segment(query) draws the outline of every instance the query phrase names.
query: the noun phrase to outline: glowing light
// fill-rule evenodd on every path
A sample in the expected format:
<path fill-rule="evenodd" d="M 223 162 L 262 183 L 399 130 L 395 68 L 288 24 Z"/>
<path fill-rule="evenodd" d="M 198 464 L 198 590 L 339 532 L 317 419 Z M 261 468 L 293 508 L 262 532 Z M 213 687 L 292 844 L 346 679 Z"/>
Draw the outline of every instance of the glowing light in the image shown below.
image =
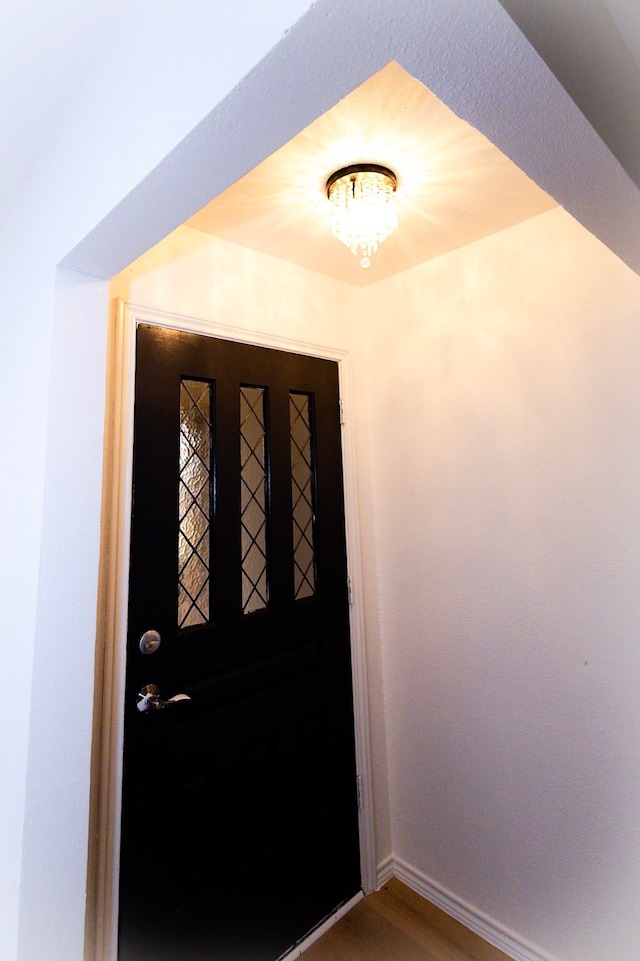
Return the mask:
<path fill-rule="evenodd" d="M 397 228 L 397 213 L 395 199 L 397 180 L 392 170 L 377 165 L 363 164 L 344 168 L 335 172 L 327 181 L 327 194 L 330 204 L 331 228 L 334 236 L 348 247 L 356 257 L 360 250 L 362 258 L 360 263 L 363 268 L 368 268 L 379 246 Z"/>

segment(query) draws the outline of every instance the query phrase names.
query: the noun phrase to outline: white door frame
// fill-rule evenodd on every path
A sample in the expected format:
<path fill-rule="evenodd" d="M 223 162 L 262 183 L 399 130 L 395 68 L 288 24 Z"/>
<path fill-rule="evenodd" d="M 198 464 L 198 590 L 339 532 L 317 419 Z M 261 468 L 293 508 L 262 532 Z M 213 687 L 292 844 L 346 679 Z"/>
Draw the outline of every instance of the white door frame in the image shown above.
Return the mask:
<path fill-rule="evenodd" d="M 359 780 L 361 804 L 359 820 L 362 883 L 365 894 L 377 887 L 367 684 L 362 573 L 359 530 L 355 443 L 351 413 L 351 373 L 349 352 L 134 305 L 116 301 L 111 316 L 107 376 L 107 403 L 99 611 L 100 640 L 96 668 L 96 718 L 94 738 L 93 790 L 88 875 L 87 934 L 87 961 L 115 961 L 117 955 L 118 895 L 125 665 L 130 532 L 136 327 L 143 323 L 319 357 L 337 362 L 343 411 L 342 439 L 347 553 L 351 595 L 350 618 L 354 703 L 356 763 Z M 296 958 L 310 940 L 290 954 Z"/>

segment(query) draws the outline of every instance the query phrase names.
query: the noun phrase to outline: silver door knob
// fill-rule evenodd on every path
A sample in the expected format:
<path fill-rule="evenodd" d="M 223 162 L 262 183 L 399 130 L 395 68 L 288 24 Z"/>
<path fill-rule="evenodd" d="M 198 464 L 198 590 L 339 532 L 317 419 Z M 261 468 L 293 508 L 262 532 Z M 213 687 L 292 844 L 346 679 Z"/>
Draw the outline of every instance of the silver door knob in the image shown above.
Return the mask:
<path fill-rule="evenodd" d="M 141 637 L 139 641 L 139 648 L 142 653 L 147 655 L 155 653 L 158 649 L 161 643 L 161 636 L 156 630 L 147 630 Z"/>
<path fill-rule="evenodd" d="M 167 700 L 163 700 L 160 696 L 160 692 L 157 686 L 153 684 L 148 684 L 138 693 L 136 705 L 139 712 L 144 712 L 155 711 L 164 709 L 180 701 L 191 701 L 191 696 L 182 693 L 177 694 Z"/>

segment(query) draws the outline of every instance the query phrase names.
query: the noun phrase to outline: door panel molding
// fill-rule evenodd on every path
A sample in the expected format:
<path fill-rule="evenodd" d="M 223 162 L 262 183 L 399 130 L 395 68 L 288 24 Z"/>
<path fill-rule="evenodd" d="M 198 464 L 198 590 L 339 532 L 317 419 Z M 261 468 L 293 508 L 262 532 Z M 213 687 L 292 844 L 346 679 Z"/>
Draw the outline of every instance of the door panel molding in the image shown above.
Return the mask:
<path fill-rule="evenodd" d="M 361 808 L 359 818 L 362 884 L 366 894 L 376 888 L 376 866 L 362 574 L 358 510 L 356 453 L 352 417 L 352 376 L 348 351 L 130 304 L 117 300 L 113 302 L 108 351 L 101 555 L 96 666 L 90 845 L 88 859 L 86 961 L 113 961 L 117 956 L 119 863 L 126 635 L 133 451 L 133 416 L 136 328 L 141 323 L 328 359 L 337 362 L 343 412 L 342 439 L 347 555 L 351 589 L 350 622 L 354 704 L 356 764 L 360 780 Z"/>

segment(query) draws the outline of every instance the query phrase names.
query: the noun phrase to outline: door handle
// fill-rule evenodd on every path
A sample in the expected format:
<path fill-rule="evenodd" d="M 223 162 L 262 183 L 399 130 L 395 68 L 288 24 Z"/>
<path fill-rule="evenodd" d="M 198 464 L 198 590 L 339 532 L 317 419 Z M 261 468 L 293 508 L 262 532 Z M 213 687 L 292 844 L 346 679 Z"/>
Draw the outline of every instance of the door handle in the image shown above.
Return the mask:
<path fill-rule="evenodd" d="M 154 684 L 148 684 L 138 693 L 136 706 L 139 712 L 144 712 L 155 711 L 164 709 L 180 701 L 190 701 L 192 697 L 183 693 L 177 694 L 167 700 L 161 699 L 159 688 Z"/>

